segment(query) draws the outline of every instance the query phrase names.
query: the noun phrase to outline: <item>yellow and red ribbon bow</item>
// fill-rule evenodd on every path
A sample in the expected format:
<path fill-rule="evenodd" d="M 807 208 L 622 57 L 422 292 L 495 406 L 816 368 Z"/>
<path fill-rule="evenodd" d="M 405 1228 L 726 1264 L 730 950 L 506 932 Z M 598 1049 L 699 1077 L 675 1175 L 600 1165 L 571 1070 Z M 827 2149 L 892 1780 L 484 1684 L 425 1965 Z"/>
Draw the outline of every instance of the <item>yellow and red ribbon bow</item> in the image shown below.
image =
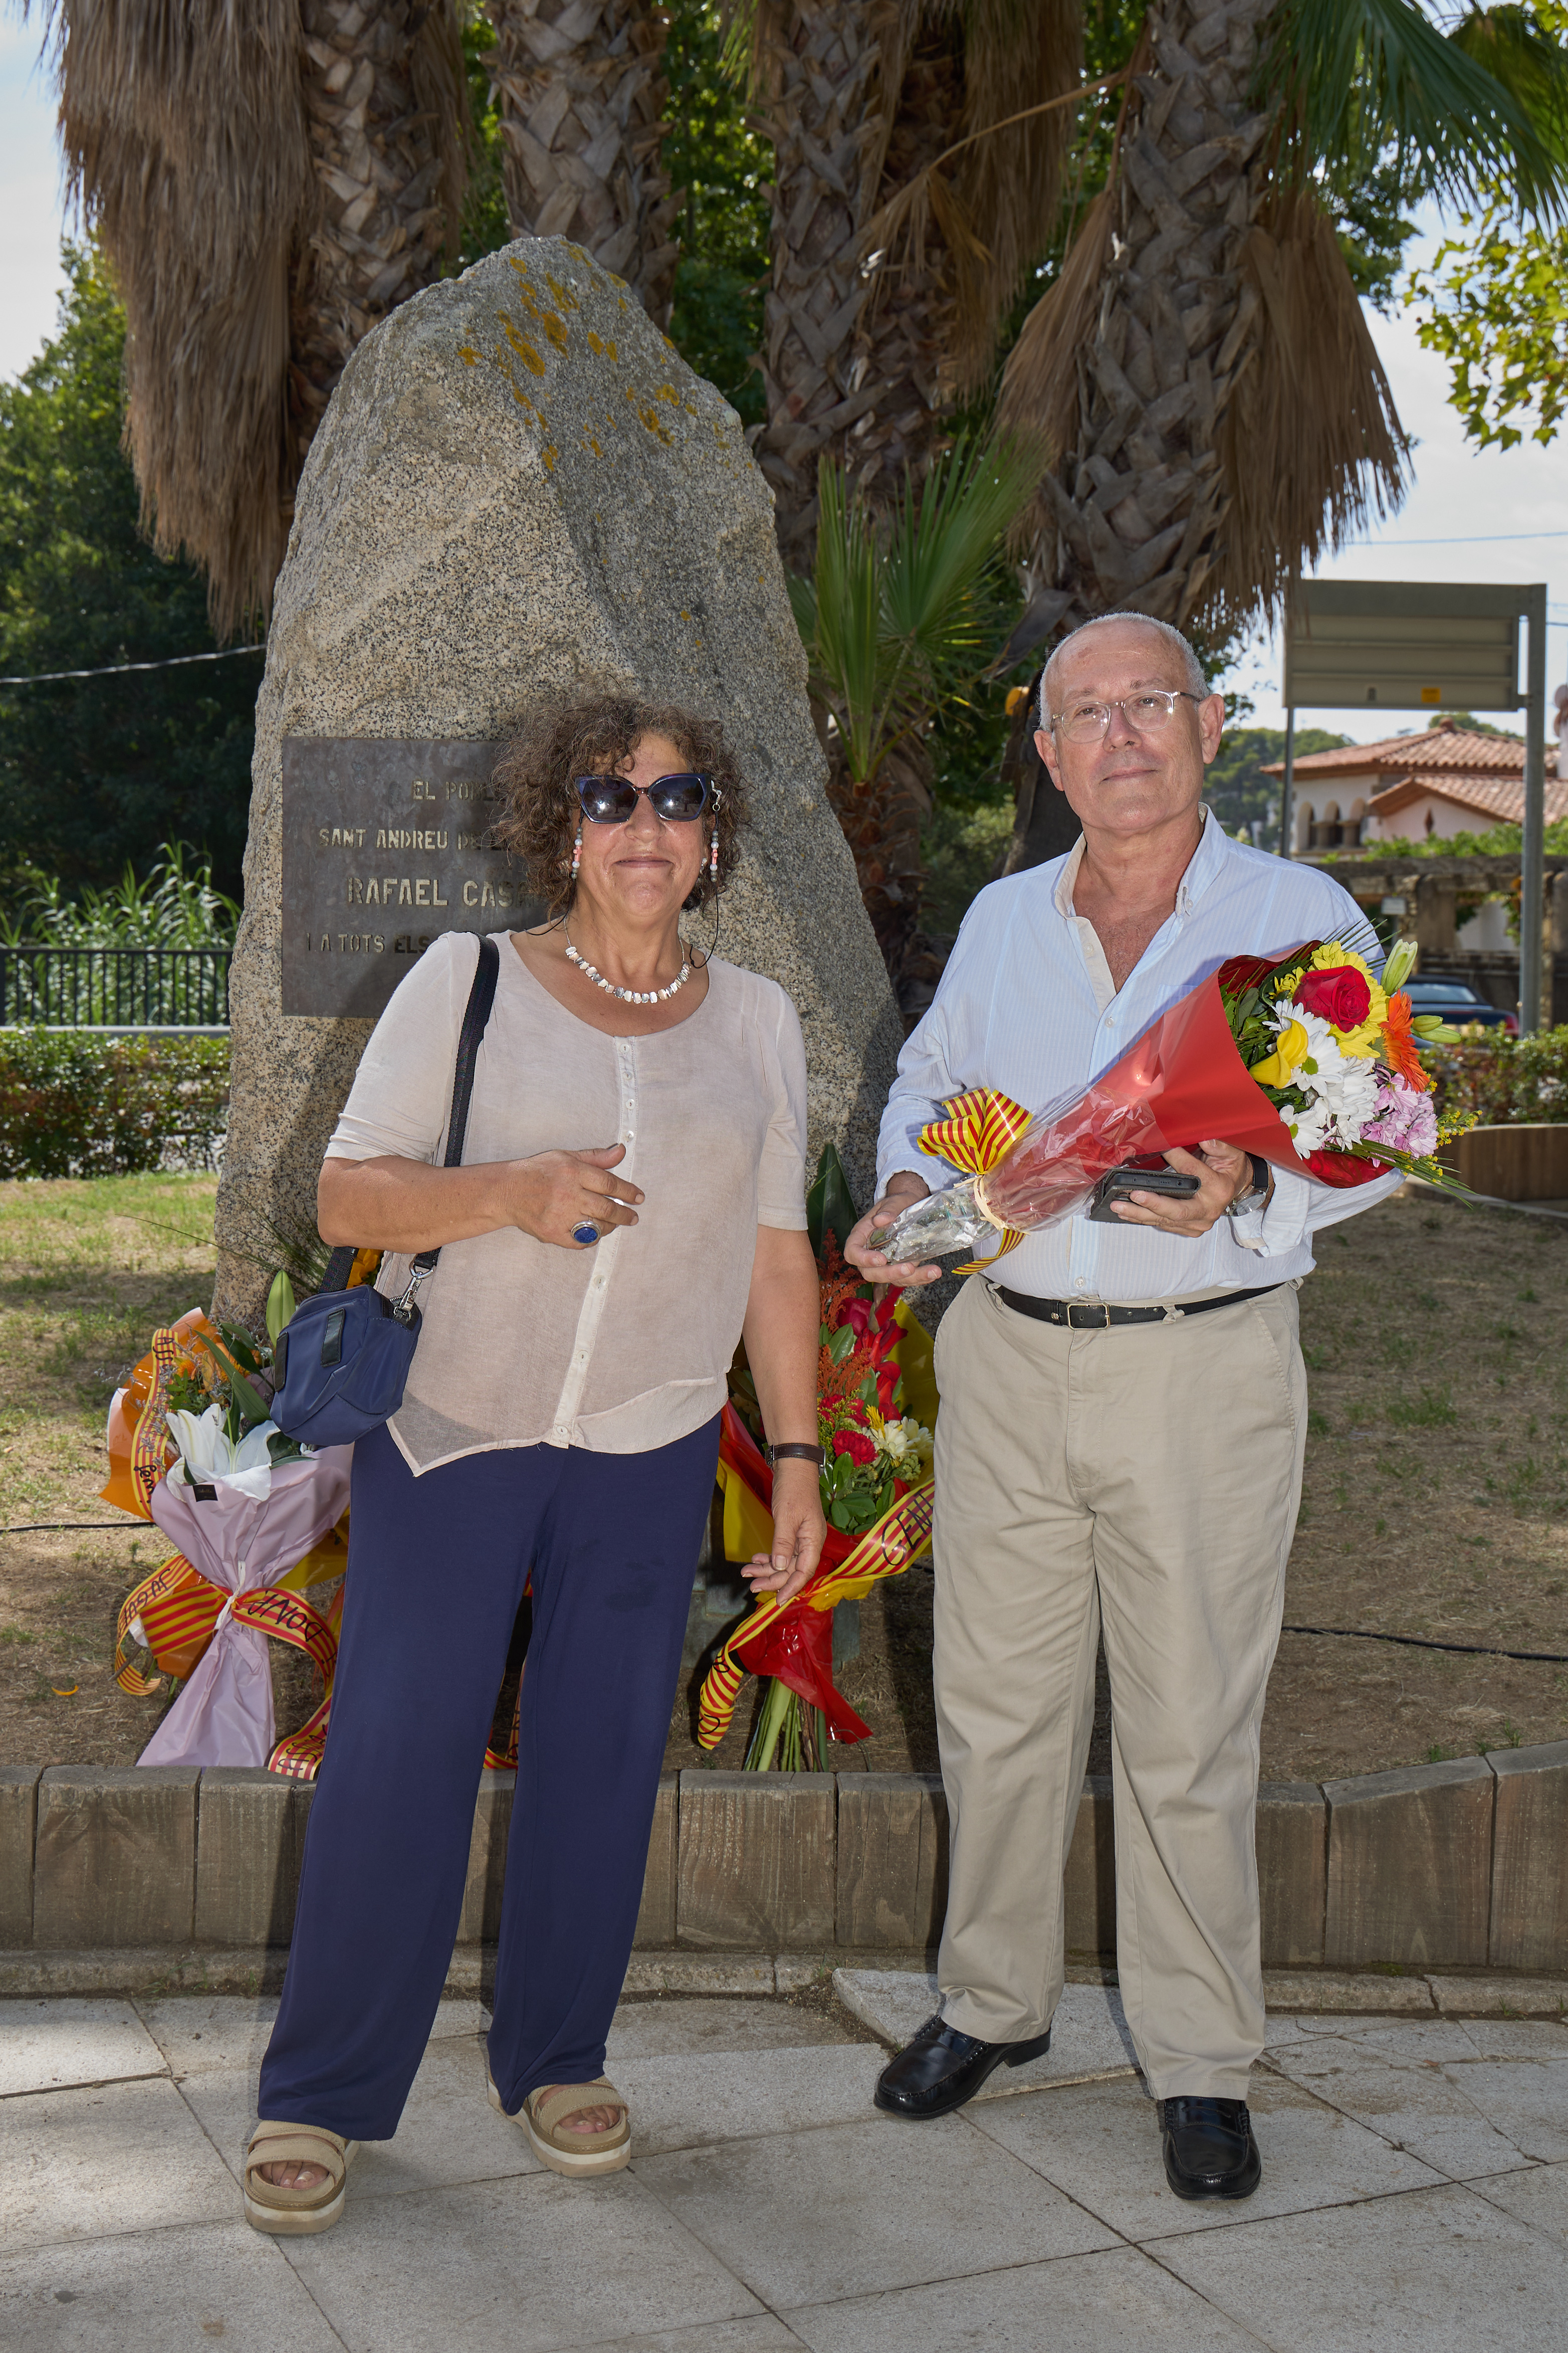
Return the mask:
<path fill-rule="evenodd" d="M 856 1542 L 831 1529 L 823 1559 L 803 1590 L 782 1608 L 775 1593 L 762 1595 L 742 1625 L 724 1642 L 704 1681 L 700 1697 L 698 1744 L 708 1751 L 717 1746 L 730 1728 L 744 1675 L 775 1676 L 825 1712 L 835 1738 L 851 1743 L 868 1736 L 869 1730 L 837 1693 L 831 1681 L 832 1611 L 840 1600 L 859 1598 L 881 1578 L 900 1573 L 927 1548 L 933 1508 L 933 1486 L 929 1479 L 902 1496 L 879 1522 Z M 722 1412 L 721 1461 L 731 1479 L 741 1479 L 758 1502 L 764 1518 L 771 1495 L 771 1472 L 731 1406 Z"/>
<path fill-rule="evenodd" d="M 984 1176 L 998 1165 L 1024 1135 L 1032 1116 L 1023 1106 L 995 1089 L 976 1089 L 945 1101 L 942 1107 L 942 1116 L 921 1128 L 917 1140 L 921 1150 L 972 1176 Z M 997 1250 L 988 1261 L 970 1261 L 952 1271 L 965 1275 L 994 1263 L 1025 1239 L 1022 1229 L 1001 1228 L 1003 1238 Z"/>

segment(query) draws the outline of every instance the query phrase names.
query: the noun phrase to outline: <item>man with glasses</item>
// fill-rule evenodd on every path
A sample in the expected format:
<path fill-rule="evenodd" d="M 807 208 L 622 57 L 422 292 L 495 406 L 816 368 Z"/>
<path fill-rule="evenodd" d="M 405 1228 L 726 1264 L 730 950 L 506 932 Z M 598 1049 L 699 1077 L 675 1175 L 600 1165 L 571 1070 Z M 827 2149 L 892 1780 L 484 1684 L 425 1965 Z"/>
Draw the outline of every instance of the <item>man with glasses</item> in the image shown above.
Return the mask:
<path fill-rule="evenodd" d="M 1167 2181 L 1184 2199 L 1245 2199 L 1261 2178 L 1246 2099 L 1264 2027 L 1254 1824 L 1260 1722 L 1300 1495 L 1307 1409 L 1296 1292 L 1312 1265 L 1312 1232 L 1388 1196 L 1397 1174 L 1345 1192 L 1310 1182 L 1216 1137 L 1164 1157 L 1197 1182 L 1184 1199 L 1135 1191 L 1102 1223 L 1082 1216 L 1025 1239 L 998 1271 L 968 1282 L 939 1332 L 934 1685 L 952 1840 L 949 1901 L 939 1966 L 943 2007 L 881 2075 L 876 2105 L 912 2119 L 945 2115 L 971 2097 L 994 2068 L 1042 2053 L 1064 1977 L 1063 1883 L 1091 1730 L 1097 1651 L 1103 1638 L 1111 1687 L 1119 1976 L 1129 2027 L 1161 2119 Z M 940 1267 L 887 1262 L 877 1232 L 930 1187 L 914 1139 L 940 1100 L 991 1085 L 1035 1109 L 1079 1093 L 1161 1014 L 1229 957 L 1333 938 L 1380 963 L 1373 929 L 1336 881 L 1228 839 L 1201 797 L 1225 715 L 1185 638 L 1163 621 L 1116 614 L 1080 627 L 1058 646 L 1042 677 L 1038 751 L 1083 828 L 1070 854 L 991 885 L 970 909 L 934 1003 L 906 1044 L 879 1135 L 879 1203 L 851 1236 L 847 1255 L 870 1277 L 912 1285 L 936 1279 Z"/>

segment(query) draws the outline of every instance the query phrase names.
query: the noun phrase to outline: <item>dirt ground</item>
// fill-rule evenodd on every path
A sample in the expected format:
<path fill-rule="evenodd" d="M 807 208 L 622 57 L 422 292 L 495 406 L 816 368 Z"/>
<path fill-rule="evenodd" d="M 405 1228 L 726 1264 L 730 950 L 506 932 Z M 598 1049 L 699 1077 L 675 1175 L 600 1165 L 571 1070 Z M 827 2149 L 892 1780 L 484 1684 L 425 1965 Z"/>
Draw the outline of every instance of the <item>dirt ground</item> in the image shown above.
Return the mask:
<path fill-rule="evenodd" d="M 1313 1398 L 1303 1508 L 1287 1587 L 1286 1624 L 1387 1631 L 1505 1649 L 1568 1651 L 1568 1223 L 1505 1211 L 1468 1210 L 1425 1197 L 1398 1198 L 1324 1235 L 1319 1269 L 1302 1292 L 1302 1329 Z M 123 1593 L 167 1553 L 163 1540 L 96 1500 L 107 1471 L 102 1432 L 108 1396 L 159 1324 L 210 1295 L 213 1177 L 154 1175 L 107 1181 L 0 1185 L 0 1522 L 95 1520 L 102 1532 L 0 1535 L 0 1762 L 132 1763 L 168 1698 L 130 1699 L 111 1679 L 114 1617 Z M 1264 1777 L 1319 1778 L 1568 1737 L 1568 1669 L 1289 1633 L 1282 1639 L 1262 1729 Z M 834 1758 L 844 1769 L 935 1769 L 930 1675 L 931 1577 L 917 1567 L 862 1601 L 860 1653 L 837 1678 L 874 1737 Z M 740 1765 L 755 1690 L 747 1683 L 730 1738 L 708 1759 L 692 1738 L 693 1692 L 677 1700 L 668 1765 Z M 280 1733 L 301 1722 L 314 1701 L 305 1661 L 273 1645 Z M 1108 1770 L 1109 1705 L 1102 1681 L 1091 1769 Z"/>

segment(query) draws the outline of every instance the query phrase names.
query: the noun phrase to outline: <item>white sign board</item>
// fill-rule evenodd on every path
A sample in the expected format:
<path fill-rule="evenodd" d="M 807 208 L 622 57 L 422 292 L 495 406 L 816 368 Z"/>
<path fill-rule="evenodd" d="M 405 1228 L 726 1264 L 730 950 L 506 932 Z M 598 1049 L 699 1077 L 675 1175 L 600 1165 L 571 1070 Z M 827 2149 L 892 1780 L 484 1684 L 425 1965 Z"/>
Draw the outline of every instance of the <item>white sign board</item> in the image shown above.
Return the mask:
<path fill-rule="evenodd" d="M 1398 712 L 1443 709 L 1514 711 L 1525 702 L 1519 684 L 1519 624 L 1526 607 L 1526 592 L 1517 588 L 1437 583 L 1313 581 L 1295 584 L 1287 612 L 1284 701 L 1290 708 L 1367 706 Z"/>

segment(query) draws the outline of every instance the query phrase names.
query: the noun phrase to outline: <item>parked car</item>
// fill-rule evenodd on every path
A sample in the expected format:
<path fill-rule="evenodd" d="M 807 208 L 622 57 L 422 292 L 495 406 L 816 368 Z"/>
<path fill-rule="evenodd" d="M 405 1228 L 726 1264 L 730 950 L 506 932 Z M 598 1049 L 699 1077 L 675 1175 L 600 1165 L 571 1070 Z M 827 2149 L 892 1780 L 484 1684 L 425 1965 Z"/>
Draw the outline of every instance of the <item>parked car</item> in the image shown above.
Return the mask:
<path fill-rule="evenodd" d="M 1504 1029 L 1510 1035 L 1517 1034 L 1518 1025 L 1514 1012 L 1501 1010 L 1484 998 L 1471 984 L 1454 976 L 1413 977 L 1404 984 L 1415 1014 L 1436 1016 L 1453 1025 L 1479 1024 L 1489 1029 Z"/>

